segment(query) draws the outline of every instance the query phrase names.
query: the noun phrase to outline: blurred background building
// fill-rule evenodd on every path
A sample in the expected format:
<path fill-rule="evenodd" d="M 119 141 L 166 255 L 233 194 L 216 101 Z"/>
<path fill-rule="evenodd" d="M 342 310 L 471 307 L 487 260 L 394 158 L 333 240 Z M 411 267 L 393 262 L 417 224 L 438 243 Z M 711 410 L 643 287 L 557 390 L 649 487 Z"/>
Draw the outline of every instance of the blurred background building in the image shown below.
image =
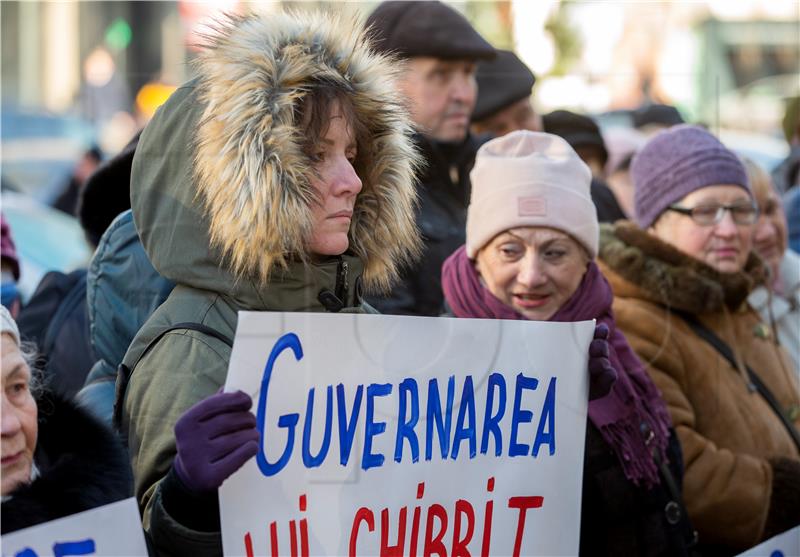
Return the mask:
<path fill-rule="evenodd" d="M 321 8 L 347 12 L 363 18 L 376 6 L 377 0 L 356 2 L 203 0 L 199 1 L 0 1 L 0 173 L 2 177 L 2 212 L 16 234 L 24 269 L 21 285 L 24 300 L 48 268 L 66 271 L 85 264 L 91 252 L 72 210 L 86 178 L 102 160 L 115 155 L 143 126 L 176 87 L 192 76 L 192 62 L 215 17 L 246 10 L 266 11 L 289 7 L 302 10 Z M 538 75 L 532 101 L 540 114 L 563 108 L 593 116 L 605 133 L 613 127 L 630 127 L 634 108 L 658 102 L 676 106 L 685 120 L 706 125 L 728 144 L 771 170 L 786 156 L 789 146 L 780 133 L 785 98 L 800 94 L 800 0 L 641 0 L 485 0 L 448 3 L 463 13 L 488 40 L 498 48 L 512 49 Z"/>
<path fill-rule="evenodd" d="M 688 121 L 703 123 L 721 134 L 758 134 L 766 149 L 781 150 L 780 127 L 784 98 L 797 94 L 800 87 L 800 0 L 625 1 L 499 0 L 493 1 L 451 2 L 498 48 L 513 48 L 538 76 L 533 100 L 542 113 L 561 107 L 596 115 L 602 127 L 625 122 L 626 110 L 650 102 L 676 105 Z M 117 152 L 146 121 L 176 86 L 191 76 L 191 60 L 210 20 L 225 12 L 274 10 L 286 5 L 300 9 L 327 8 L 367 15 L 377 2 L 298 2 L 215 0 L 199 2 L 7 1 L 0 2 L 2 70 L 2 127 L 4 179 L 24 189 L 52 191 L 53 185 L 37 186 L 36 171 L 15 166 L 16 159 L 76 159 L 94 143 L 106 154 Z"/>

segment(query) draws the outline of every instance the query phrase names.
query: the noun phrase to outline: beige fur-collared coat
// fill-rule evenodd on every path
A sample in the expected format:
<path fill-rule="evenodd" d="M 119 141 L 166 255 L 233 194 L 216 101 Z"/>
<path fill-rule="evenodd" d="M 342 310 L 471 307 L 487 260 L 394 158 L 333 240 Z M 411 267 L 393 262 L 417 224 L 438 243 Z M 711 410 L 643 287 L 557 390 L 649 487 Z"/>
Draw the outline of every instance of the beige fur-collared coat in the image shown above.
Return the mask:
<path fill-rule="evenodd" d="M 697 335 L 674 309 L 694 315 L 733 349 L 739 361 L 752 367 L 771 390 L 796 427 L 800 427 L 800 391 L 787 356 L 766 332 L 766 326 L 746 302 L 747 294 L 763 280 L 763 265 L 753 256 L 744 272 L 723 275 L 631 224 L 623 221 L 601 230 L 600 266 L 615 291 L 614 309 L 617 322 L 664 396 L 684 451 L 684 498 L 691 518 L 700 535 L 700 543 L 712 554 L 735 554 L 791 526 L 800 523 L 800 454 L 785 427 L 761 395 L 750 389 L 744 370 L 731 365 L 708 343 Z"/>

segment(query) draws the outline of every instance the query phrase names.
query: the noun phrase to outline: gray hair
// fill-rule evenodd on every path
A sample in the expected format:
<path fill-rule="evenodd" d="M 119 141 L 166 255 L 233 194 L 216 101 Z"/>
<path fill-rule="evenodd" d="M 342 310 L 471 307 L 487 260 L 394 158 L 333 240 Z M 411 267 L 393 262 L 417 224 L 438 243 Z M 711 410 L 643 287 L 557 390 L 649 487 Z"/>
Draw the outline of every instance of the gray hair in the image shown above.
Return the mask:
<path fill-rule="evenodd" d="M 35 343 L 30 341 L 21 341 L 19 348 L 22 357 L 29 369 L 31 378 L 29 382 L 29 389 L 34 397 L 38 400 L 39 396 L 45 391 L 45 380 L 42 368 L 42 357 L 39 353 Z"/>

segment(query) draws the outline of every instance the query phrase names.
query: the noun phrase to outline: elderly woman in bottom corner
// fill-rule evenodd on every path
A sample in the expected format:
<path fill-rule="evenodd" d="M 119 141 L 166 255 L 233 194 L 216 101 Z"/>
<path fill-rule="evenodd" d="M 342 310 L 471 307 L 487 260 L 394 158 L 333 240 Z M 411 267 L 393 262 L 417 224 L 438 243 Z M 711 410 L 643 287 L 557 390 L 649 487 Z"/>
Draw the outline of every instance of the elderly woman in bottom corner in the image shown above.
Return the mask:
<path fill-rule="evenodd" d="M 120 500 L 132 494 L 132 484 L 125 451 L 115 435 L 74 404 L 38 387 L 32 373 L 28 353 L 21 348 L 19 329 L 6 308 L 0 307 L 2 367 L 2 499 L 0 525 L 4 534 Z"/>
<path fill-rule="evenodd" d="M 733 555 L 800 523 L 800 441 L 796 431 L 800 421 L 800 394 L 786 354 L 764 332 L 769 327 L 747 303 L 748 294 L 767 279 L 764 263 L 751 253 L 758 212 L 744 167 L 737 156 L 703 128 L 683 125 L 653 136 L 632 162 L 636 223 L 620 222 L 601 230 L 600 263 L 614 290 L 616 320 L 664 396 L 682 446 L 685 464 L 684 500 L 699 535 L 700 545 L 706 555 Z"/>
<path fill-rule="evenodd" d="M 472 197 L 468 212 L 466 243 L 446 261 L 442 271 L 445 299 L 455 317 L 555 321 L 597 320 L 595 338 L 590 345 L 589 364 L 590 386 L 581 514 L 580 555 L 686 556 L 695 536 L 680 502 L 681 455 L 663 399 L 613 321 L 611 289 L 594 262 L 598 247 L 598 219 L 590 194 L 591 171 L 564 140 L 551 134 L 517 131 L 487 143 L 479 150 L 472 174 Z"/>

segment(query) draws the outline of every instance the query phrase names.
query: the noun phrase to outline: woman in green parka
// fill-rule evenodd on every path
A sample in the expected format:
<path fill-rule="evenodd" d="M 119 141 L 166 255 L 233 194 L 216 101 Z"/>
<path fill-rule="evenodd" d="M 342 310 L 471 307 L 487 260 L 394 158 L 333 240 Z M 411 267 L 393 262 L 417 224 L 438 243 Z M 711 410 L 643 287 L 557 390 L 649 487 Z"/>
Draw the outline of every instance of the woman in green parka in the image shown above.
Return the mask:
<path fill-rule="evenodd" d="M 399 67 L 390 59 L 372 52 L 356 21 L 342 21 L 327 14 L 274 14 L 235 17 L 219 25 L 197 63 L 197 77 L 177 90 L 143 131 L 132 167 L 131 190 L 133 217 L 146 251 L 157 272 L 178 285 L 137 334 L 122 363 L 133 371 L 120 406 L 122 431 L 127 437 L 143 525 L 159 555 L 221 555 L 217 486 L 257 452 L 259 443 L 247 394 L 220 392 L 227 373 L 230 346 L 215 335 L 196 328 L 171 329 L 178 323 L 197 323 L 233 339 L 239 310 L 365 312 L 362 292 L 386 290 L 396 278 L 400 267 L 419 253 L 419 238 L 414 222 L 414 171 L 418 160 L 410 139 L 410 124 L 394 84 Z"/>

